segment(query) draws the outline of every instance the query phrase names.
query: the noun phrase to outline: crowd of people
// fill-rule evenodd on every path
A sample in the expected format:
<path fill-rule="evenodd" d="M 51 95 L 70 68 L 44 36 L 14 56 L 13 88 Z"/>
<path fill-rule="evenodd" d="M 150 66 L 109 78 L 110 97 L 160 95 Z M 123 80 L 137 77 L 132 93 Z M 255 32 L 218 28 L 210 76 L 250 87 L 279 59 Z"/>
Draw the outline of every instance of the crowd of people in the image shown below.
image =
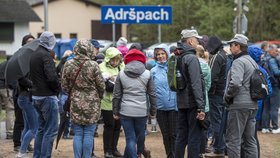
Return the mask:
<path fill-rule="evenodd" d="M 278 120 L 280 73 L 280 56 L 276 46 L 265 42 L 260 47 L 247 45 L 249 40 L 245 35 L 237 34 L 229 41 L 230 51 L 225 52 L 222 41 L 216 36 L 199 35 L 196 30 L 184 29 L 176 46 L 169 49 L 167 45 L 161 44 L 154 48 L 153 52 L 143 52 L 141 44 L 135 43 L 130 48 L 126 48 L 127 40 L 124 36 L 119 39 L 116 47 L 109 47 L 104 54 L 99 52 L 100 45 L 97 40 L 79 39 L 72 50 L 67 50 L 57 67 L 51 52 L 56 42 L 54 34 L 47 31 L 42 33 L 39 38 L 38 47 L 30 59 L 30 71 L 18 79 L 16 84 L 9 89 L 13 89 L 13 101 L 15 112 L 15 119 L 13 131 L 14 150 L 18 151 L 16 158 L 26 157 L 27 153 L 34 150 L 33 158 L 52 157 L 53 142 L 57 136 L 59 125 L 59 113 L 61 117 L 69 110 L 70 116 L 66 122 L 63 138 L 68 139 L 71 129 L 74 133 L 73 144 L 73 154 L 75 158 L 95 158 L 94 149 L 94 138 L 101 116 L 104 123 L 103 138 L 103 149 L 105 158 L 121 157 L 132 158 L 151 157 L 150 151 L 145 146 L 145 137 L 148 119 L 157 120 L 162 136 L 165 153 L 167 158 L 184 158 L 187 149 L 187 158 L 214 157 L 223 157 L 227 154 L 229 158 L 260 158 L 260 147 L 257 136 L 258 129 L 263 133 L 279 133 Z M 251 77 L 255 69 L 259 69 L 267 79 L 269 95 L 260 100 L 252 99 L 250 93 Z M 171 91 L 168 79 L 168 58 L 174 54 L 177 58 L 177 70 L 181 75 L 181 79 L 176 91 Z M 118 149 L 118 141 L 122 127 L 124 132 L 126 141 L 126 146 L 123 154 Z M 36 38 L 27 34 L 23 39 L 22 46 Z M 35 138 L 34 149 L 29 143 Z M 0 89 L 7 94 L 11 93 L 7 89 Z M 66 104 L 70 105 L 69 109 L 65 108 Z"/>

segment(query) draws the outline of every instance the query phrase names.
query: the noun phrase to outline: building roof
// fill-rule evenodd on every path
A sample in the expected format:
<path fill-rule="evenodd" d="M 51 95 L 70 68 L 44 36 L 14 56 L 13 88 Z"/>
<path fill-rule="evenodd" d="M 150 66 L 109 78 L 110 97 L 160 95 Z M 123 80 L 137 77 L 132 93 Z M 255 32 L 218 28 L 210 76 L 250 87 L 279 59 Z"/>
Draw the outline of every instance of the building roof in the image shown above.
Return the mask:
<path fill-rule="evenodd" d="M 39 17 L 33 10 L 25 0 L 0 0 L 1 5 L 0 6 L 0 22 L 24 22 L 37 21 L 41 21 L 41 19 Z"/>
<path fill-rule="evenodd" d="M 40 5 L 43 5 L 43 1 L 45 0 L 27 0 L 29 4 L 33 7 Z M 89 5 L 93 5 L 97 7 L 101 7 L 101 4 L 99 4 L 95 2 L 94 2 L 91 0 L 78 0 L 81 1 Z M 49 3 L 53 1 L 58 1 L 56 0 L 48 0 Z"/>

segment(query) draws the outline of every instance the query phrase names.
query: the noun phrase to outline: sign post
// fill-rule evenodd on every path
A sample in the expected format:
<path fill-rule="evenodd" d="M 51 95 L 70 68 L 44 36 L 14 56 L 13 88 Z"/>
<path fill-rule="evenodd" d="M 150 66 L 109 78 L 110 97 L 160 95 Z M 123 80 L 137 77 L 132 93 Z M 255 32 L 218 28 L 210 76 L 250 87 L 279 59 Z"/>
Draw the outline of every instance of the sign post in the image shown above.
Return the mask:
<path fill-rule="evenodd" d="M 161 24 L 172 24 L 172 7 L 170 6 L 102 6 L 101 9 L 101 23 L 104 24 L 112 24 L 113 30 L 113 42 L 115 42 L 115 34 L 114 25 L 117 24 L 127 23 L 128 24 L 158 24 L 158 42 L 161 43 Z"/>

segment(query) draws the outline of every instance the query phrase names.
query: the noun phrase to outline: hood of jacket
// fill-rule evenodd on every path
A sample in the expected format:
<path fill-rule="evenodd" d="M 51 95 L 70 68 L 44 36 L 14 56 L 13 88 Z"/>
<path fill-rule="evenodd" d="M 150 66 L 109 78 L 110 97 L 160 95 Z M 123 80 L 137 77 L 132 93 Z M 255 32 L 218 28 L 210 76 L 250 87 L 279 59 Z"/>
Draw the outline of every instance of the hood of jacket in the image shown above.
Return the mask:
<path fill-rule="evenodd" d="M 117 55 L 121 55 L 122 54 L 117 48 L 113 47 L 110 47 L 106 50 L 104 62 L 105 61 L 107 64 L 110 60 L 111 59 L 117 56 Z"/>
<path fill-rule="evenodd" d="M 141 62 L 135 60 L 130 62 L 125 66 L 124 71 L 124 73 L 128 76 L 132 78 L 135 78 L 139 76 L 146 70 L 145 65 Z"/>
<path fill-rule="evenodd" d="M 261 58 L 261 56 L 263 53 L 262 49 L 255 46 L 249 46 L 248 48 L 248 52 L 251 57 L 258 63 L 260 62 Z"/>
<path fill-rule="evenodd" d="M 40 45 L 49 50 L 49 51 L 53 49 L 54 48 L 56 43 L 56 39 L 53 33 L 51 32 L 46 31 L 42 33 L 39 38 L 39 45 Z"/>
<path fill-rule="evenodd" d="M 73 58 L 78 59 L 93 59 L 95 56 L 94 50 L 92 45 L 90 41 L 85 39 L 81 39 L 77 41 L 74 47 L 74 51 L 75 57 Z"/>
<path fill-rule="evenodd" d="M 209 53 L 213 55 L 217 53 L 219 49 L 223 46 L 221 41 L 217 36 L 214 36 L 210 37 L 208 41 L 207 46 L 206 45 L 208 52 L 209 50 Z"/>
<path fill-rule="evenodd" d="M 168 58 L 170 57 L 170 53 L 167 45 L 165 44 L 161 44 L 157 46 L 154 48 L 154 58 L 157 62 L 156 53 L 156 49 L 161 49 L 165 51 L 167 55 L 167 59 Z"/>

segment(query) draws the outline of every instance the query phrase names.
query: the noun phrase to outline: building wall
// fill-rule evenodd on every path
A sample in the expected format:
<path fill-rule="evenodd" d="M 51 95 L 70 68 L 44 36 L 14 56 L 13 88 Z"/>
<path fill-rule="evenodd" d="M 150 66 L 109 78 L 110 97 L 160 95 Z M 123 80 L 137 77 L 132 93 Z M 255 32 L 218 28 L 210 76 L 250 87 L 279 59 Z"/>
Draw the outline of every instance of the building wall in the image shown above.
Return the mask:
<path fill-rule="evenodd" d="M 2 50 L 6 51 L 6 55 L 13 55 L 21 46 L 23 36 L 24 36 L 30 33 L 29 30 L 29 26 L 27 22 L 23 23 L 15 23 L 14 28 L 14 40 L 13 42 L 9 42 L 5 43 L 5 42 L 0 43 L 0 50 Z"/>
<path fill-rule="evenodd" d="M 61 37 L 65 39 L 69 38 L 71 33 L 77 33 L 77 38 L 84 38 L 91 39 L 91 20 L 101 20 L 101 8 L 93 5 L 87 5 L 86 3 L 76 0 L 60 0 L 58 1 L 53 1 L 48 3 L 48 27 L 50 32 L 57 33 L 61 33 Z M 44 31 L 44 22 L 36 22 L 31 22 L 30 25 L 31 34 L 37 36 L 37 34 Z M 43 5 L 33 7 L 33 9 L 43 21 L 44 21 L 44 5 Z M 126 36 L 126 26 L 124 26 L 122 35 Z"/>

